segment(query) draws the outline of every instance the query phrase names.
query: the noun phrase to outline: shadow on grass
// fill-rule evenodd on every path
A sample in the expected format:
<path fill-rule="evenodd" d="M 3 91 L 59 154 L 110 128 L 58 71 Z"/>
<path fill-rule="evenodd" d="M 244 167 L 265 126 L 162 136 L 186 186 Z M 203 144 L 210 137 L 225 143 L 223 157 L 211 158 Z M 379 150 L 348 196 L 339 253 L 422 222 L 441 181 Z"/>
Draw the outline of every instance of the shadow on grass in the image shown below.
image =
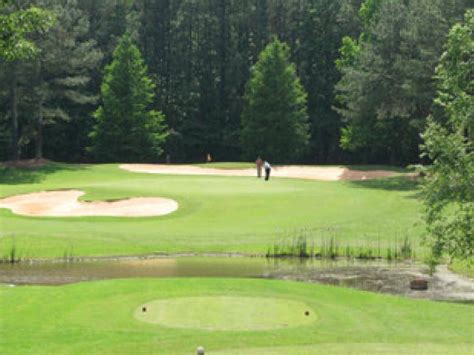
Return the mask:
<path fill-rule="evenodd" d="M 349 166 L 345 166 L 351 170 L 358 171 L 367 171 L 367 172 L 380 170 L 393 172 L 402 173 L 410 172 L 411 170 L 406 168 L 394 166 L 384 165 L 347 165 Z"/>
<path fill-rule="evenodd" d="M 49 163 L 43 166 L 35 168 L 19 168 L 0 166 L 0 184 L 9 185 L 15 185 L 31 183 L 38 183 L 45 179 L 49 175 L 59 171 L 74 171 L 87 169 L 89 167 L 86 165 L 72 165 L 56 163 Z"/>
<path fill-rule="evenodd" d="M 377 189 L 391 191 L 411 191 L 415 193 L 414 197 L 420 197 L 420 187 L 421 185 L 419 181 L 415 179 L 403 176 L 395 176 L 397 177 L 380 178 L 382 179 L 364 180 L 350 181 L 349 183 L 351 186 L 363 188 L 373 189 Z"/>

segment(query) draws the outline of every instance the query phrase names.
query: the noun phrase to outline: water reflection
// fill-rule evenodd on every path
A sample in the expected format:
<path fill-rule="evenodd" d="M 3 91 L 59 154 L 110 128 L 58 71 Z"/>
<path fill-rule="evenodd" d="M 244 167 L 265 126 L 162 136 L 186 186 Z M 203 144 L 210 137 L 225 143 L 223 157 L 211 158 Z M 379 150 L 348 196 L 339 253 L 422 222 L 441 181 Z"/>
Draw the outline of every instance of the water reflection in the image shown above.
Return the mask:
<path fill-rule="evenodd" d="M 275 259 L 240 257 L 181 257 L 171 258 L 161 257 L 159 258 L 123 258 L 112 260 L 93 260 L 69 263 L 63 262 L 52 262 L 9 264 L 0 264 L 0 282 L 18 285 L 31 284 L 56 285 L 95 280 L 119 278 L 155 277 L 246 277 L 269 278 L 314 282 L 406 296 L 441 300 L 474 301 L 474 283 L 448 271 L 446 267 L 440 267 L 434 276 L 430 276 L 427 267 L 421 264 L 409 262 L 391 263 L 384 261 L 365 261 L 346 259 L 334 260 L 322 259 Z M 409 283 L 416 278 L 424 278 L 429 280 L 429 291 L 410 291 Z"/>

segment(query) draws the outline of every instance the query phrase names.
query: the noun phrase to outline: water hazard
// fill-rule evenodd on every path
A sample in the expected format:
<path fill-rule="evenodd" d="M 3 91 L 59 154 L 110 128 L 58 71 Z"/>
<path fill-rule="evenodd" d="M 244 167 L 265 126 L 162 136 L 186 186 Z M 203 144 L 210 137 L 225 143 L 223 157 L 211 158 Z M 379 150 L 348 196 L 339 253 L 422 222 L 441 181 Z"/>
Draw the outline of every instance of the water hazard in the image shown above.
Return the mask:
<path fill-rule="evenodd" d="M 93 259 L 76 262 L 41 262 L 10 264 L 0 264 L 0 283 L 15 285 L 37 284 L 46 285 L 57 285 L 88 281 L 119 278 L 166 277 L 245 277 L 279 279 L 327 284 L 354 288 L 376 292 L 403 295 L 411 297 L 453 301 L 474 302 L 474 281 L 452 273 L 444 266 L 439 267 L 434 275 L 430 277 L 428 268 L 424 264 L 409 262 L 389 263 L 385 261 L 359 261 L 344 259 L 338 260 L 302 259 L 269 259 L 257 257 L 208 257 L 184 256 L 182 257 L 132 257 L 112 259 Z M 429 286 L 428 291 L 415 291 L 410 289 L 410 281 L 420 278 L 428 280 Z"/>

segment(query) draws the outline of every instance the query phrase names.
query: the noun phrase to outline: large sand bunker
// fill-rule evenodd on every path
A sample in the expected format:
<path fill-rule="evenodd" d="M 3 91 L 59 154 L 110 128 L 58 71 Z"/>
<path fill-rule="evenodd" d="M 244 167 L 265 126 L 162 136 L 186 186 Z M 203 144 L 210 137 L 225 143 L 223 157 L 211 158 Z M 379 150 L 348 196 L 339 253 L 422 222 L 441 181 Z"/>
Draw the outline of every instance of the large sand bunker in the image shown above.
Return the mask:
<path fill-rule="evenodd" d="M 361 180 L 395 176 L 397 173 L 385 170 L 373 170 L 369 171 L 357 170 L 352 170 L 346 167 L 337 166 L 331 167 L 295 166 L 279 166 L 272 169 L 272 177 L 280 177 L 319 180 L 329 181 L 348 180 Z M 134 172 L 165 174 L 194 175 L 208 175 L 231 176 L 256 176 L 256 169 L 222 169 L 193 166 L 191 165 L 172 165 L 150 164 L 122 164 L 119 168 Z"/>
<path fill-rule="evenodd" d="M 80 216 L 105 216 L 128 217 L 134 217 L 157 216 L 172 213 L 178 209 L 178 203 L 172 199 L 148 197 L 132 198 L 114 201 L 100 201 L 86 202 L 78 201 L 79 196 L 85 195 L 83 191 L 73 190 L 60 190 L 58 191 L 47 191 L 18 195 L 0 199 L 0 208 L 7 208 L 17 214 L 31 216 L 46 216 L 57 217 Z"/>

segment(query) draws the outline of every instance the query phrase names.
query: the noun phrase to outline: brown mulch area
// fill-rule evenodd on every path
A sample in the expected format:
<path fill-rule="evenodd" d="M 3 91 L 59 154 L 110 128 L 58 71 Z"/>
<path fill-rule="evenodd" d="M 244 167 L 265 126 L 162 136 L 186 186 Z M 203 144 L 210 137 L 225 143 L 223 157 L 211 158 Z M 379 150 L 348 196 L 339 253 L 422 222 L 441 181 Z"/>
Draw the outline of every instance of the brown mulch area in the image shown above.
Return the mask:
<path fill-rule="evenodd" d="M 15 168 L 30 169 L 34 169 L 42 167 L 46 165 L 51 162 L 52 161 L 50 161 L 46 159 L 26 159 L 28 160 L 24 160 L 8 161 L 0 162 L 0 166 L 4 167 Z"/>

